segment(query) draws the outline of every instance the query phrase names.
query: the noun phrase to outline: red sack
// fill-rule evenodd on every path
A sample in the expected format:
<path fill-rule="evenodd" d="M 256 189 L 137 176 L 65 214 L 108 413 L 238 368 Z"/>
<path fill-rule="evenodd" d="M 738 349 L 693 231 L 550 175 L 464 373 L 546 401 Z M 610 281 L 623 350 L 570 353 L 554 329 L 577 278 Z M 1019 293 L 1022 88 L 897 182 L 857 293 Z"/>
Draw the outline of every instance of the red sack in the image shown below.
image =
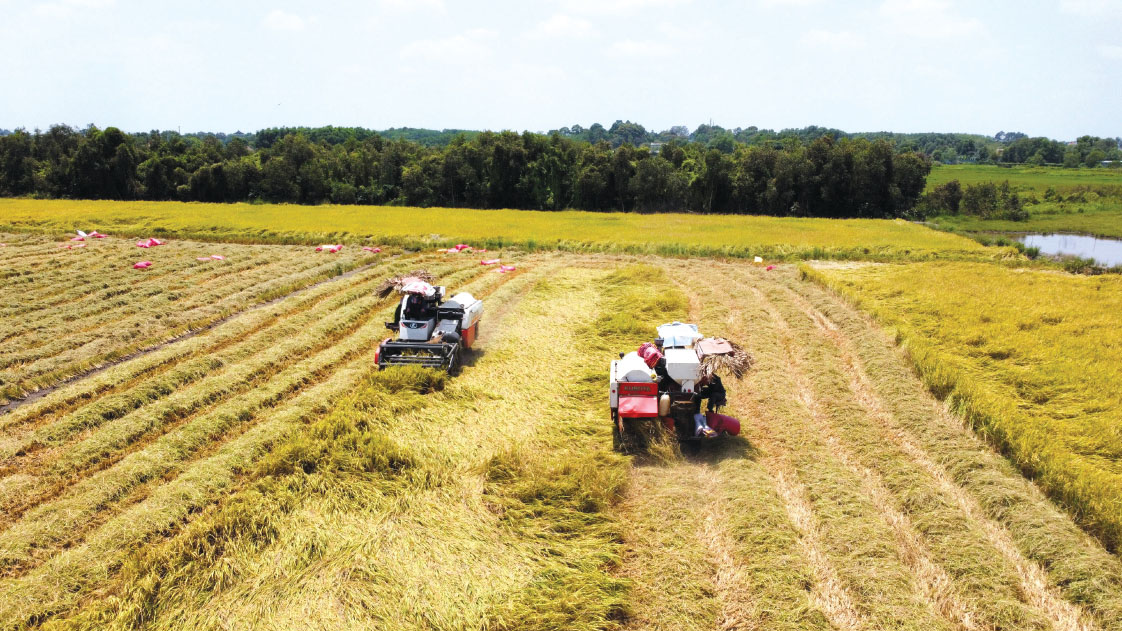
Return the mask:
<path fill-rule="evenodd" d="M 515 266 L 500 265 L 499 271 L 504 273 L 507 272 L 511 272 L 516 270 Z"/>
<path fill-rule="evenodd" d="M 480 264 L 485 266 L 487 265 L 491 265 L 500 263 L 500 259 L 491 259 L 489 260 L 482 260 L 481 259 Z"/>
<path fill-rule="evenodd" d="M 150 247 L 155 246 L 160 246 L 165 244 L 165 242 L 163 242 L 155 238 L 150 238 L 147 242 Z"/>
<path fill-rule="evenodd" d="M 777 267 L 774 265 L 769 265 L 766 267 L 766 271 L 771 271 L 775 269 Z"/>
<path fill-rule="evenodd" d="M 382 251 L 380 247 L 376 247 L 364 246 L 362 250 L 367 251 L 373 253 L 379 253 Z"/>
<path fill-rule="evenodd" d="M 70 241 L 84 241 L 85 239 L 85 237 L 81 236 L 77 236 L 72 238 L 71 237 Z"/>
<path fill-rule="evenodd" d="M 107 235 L 100 233 L 95 230 L 95 231 L 91 232 L 88 236 L 98 239 L 102 239 L 107 237 Z"/>
<path fill-rule="evenodd" d="M 213 260 L 217 260 L 222 261 L 220 260 L 225 260 L 225 257 L 221 255 L 211 255 L 209 258 Z"/>
<path fill-rule="evenodd" d="M 214 260 L 210 257 L 197 257 L 196 260 L 202 262 L 208 262 L 212 260 Z"/>
<path fill-rule="evenodd" d="M 137 241 L 136 246 L 140 248 L 147 248 L 151 247 L 149 243 L 147 242 L 138 242 Z"/>
<path fill-rule="evenodd" d="M 648 367 L 653 369 L 658 360 L 662 358 L 662 354 L 653 343 L 645 342 L 639 346 L 637 353 L 644 360 Z"/>
<path fill-rule="evenodd" d="M 718 433 L 724 432 L 734 436 L 739 434 L 741 425 L 739 420 L 733 417 L 710 411 L 705 414 L 707 425 Z"/>
<path fill-rule="evenodd" d="M 153 264 L 149 261 L 142 261 L 134 264 L 132 269 L 146 269 L 148 268 Z"/>

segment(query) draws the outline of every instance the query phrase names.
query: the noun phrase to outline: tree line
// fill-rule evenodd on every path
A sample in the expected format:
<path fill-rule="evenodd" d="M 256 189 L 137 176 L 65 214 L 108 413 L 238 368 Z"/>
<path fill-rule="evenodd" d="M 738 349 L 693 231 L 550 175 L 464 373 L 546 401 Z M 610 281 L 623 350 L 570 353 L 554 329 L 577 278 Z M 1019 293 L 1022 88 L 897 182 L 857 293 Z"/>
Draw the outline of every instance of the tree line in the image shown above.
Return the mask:
<path fill-rule="evenodd" d="M 252 144 L 242 135 L 227 138 L 185 136 L 172 132 L 126 133 L 116 128 L 78 130 L 60 125 L 43 132 L 18 131 L 0 138 L 0 195 L 60 198 L 225 202 L 250 201 L 535 209 L 656 212 L 677 211 L 835 217 L 900 217 L 911 210 L 922 193 L 932 161 L 920 151 L 900 151 L 887 141 L 820 136 L 808 142 L 795 138 L 764 144 L 736 143 L 718 146 L 674 138 L 655 151 L 626 142 L 614 147 L 607 141 L 588 142 L 557 133 L 480 132 L 474 135 L 458 134 L 443 147 L 384 137 L 376 132 L 357 133 L 351 128 L 263 130 L 254 135 Z"/>

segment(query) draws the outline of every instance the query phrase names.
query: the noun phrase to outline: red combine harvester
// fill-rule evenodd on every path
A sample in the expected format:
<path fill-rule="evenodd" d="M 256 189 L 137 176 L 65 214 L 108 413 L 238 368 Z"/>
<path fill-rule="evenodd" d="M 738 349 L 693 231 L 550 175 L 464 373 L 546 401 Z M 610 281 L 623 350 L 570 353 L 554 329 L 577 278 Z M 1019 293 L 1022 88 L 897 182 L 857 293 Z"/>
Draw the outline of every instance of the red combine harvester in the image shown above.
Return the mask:
<path fill-rule="evenodd" d="M 636 352 L 620 353 L 620 359 L 611 361 L 609 401 L 613 426 L 613 446 L 619 450 L 627 450 L 639 437 L 650 435 L 638 426 L 645 422 L 661 422 L 683 442 L 692 442 L 715 438 L 723 434 L 738 435 L 740 430 L 740 421 L 716 411 L 727 403 L 726 393 L 718 372 L 738 378 L 743 376 L 751 366 L 753 357 L 733 343 L 720 338 L 705 338 L 699 333 L 696 325 L 676 322 L 658 327 L 658 338 L 652 343 L 643 343 Z M 702 401 L 707 401 L 703 412 Z"/>

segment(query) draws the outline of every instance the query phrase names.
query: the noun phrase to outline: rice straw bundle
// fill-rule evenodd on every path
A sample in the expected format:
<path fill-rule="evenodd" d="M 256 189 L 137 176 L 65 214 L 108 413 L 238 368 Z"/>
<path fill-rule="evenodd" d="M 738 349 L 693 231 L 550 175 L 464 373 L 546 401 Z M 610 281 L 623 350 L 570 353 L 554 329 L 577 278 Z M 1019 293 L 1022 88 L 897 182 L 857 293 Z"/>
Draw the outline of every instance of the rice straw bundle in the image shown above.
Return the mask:
<path fill-rule="evenodd" d="M 412 282 L 419 281 L 431 284 L 435 280 L 435 276 L 422 268 L 406 274 L 388 279 L 381 284 L 374 292 L 381 298 L 385 298 L 396 290 L 399 291 L 406 285 Z"/>
<path fill-rule="evenodd" d="M 700 358 L 700 372 L 703 379 L 711 377 L 714 373 L 719 373 L 740 379 L 751 369 L 755 361 L 754 357 L 735 343 L 721 338 L 712 338 L 717 341 L 727 343 L 732 350 L 728 352 L 708 354 L 703 354 Z"/>

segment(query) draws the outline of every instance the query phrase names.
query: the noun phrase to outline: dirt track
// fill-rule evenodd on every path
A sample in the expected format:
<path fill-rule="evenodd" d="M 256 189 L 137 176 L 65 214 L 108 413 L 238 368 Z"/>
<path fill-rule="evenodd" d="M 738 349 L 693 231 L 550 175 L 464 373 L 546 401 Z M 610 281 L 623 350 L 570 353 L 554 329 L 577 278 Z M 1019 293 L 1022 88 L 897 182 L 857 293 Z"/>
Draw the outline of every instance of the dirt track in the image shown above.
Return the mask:
<path fill-rule="evenodd" d="M 632 523 L 621 573 L 636 582 L 629 629 L 1119 629 L 1119 560 L 1101 548 L 935 401 L 909 369 L 902 354 L 859 313 L 785 266 L 771 272 L 749 266 L 700 263 L 667 263 L 691 302 L 690 318 L 699 322 L 704 333 L 742 340 L 757 357 L 756 369 L 740 383 L 729 383 L 731 412 L 745 422 L 743 435 L 667 464 L 636 464 L 631 490 L 621 509 L 623 521 Z M 1037 537 L 1050 528 L 1079 561 L 1083 570 L 1064 567 L 1063 558 L 1038 546 Z M 1075 585 L 1089 567 L 1109 586 L 1092 596 Z M 978 468 L 966 470 L 947 465 L 956 449 L 969 451 Z"/>

